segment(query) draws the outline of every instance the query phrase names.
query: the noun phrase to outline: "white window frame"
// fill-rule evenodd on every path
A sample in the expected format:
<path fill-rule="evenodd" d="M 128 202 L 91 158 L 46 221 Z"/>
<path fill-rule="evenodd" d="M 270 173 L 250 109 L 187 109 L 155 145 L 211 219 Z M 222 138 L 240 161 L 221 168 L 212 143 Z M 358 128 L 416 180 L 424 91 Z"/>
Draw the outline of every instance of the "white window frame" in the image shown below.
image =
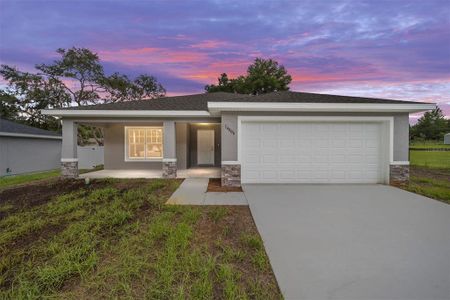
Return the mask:
<path fill-rule="evenodd" d="M 124 160 L 127 162 L 139 162 L 158 161 L 162 161 L 164 156 L 164 130 L 163 126 L 125 126 L 124 129 Z M 161 139 L 162 153 L 161 157 L 147 158 L 149 157 L 139 158 L 130 158 L 128 152 L 129 145 L 128 134 L 128 129 L 141 129 L 145 130 L 145 134 L 144 151 L 145 155 L 147 152 L 147 130 L 150 129 L 161 129 L 162 135 Z"/>

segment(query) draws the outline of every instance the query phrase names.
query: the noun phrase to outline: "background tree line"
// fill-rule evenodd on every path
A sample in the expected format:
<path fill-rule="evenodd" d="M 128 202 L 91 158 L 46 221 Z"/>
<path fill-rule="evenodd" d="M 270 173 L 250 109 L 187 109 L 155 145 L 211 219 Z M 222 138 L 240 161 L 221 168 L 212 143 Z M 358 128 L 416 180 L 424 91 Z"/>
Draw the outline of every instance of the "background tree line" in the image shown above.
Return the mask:
<path fill-rule="evenodd" d="M 429 140 L 433 140 L 437 141 L 442 142 L 445 134 L 450 132 L 450 119 L 446 119 L 441 109 L 438 107 L 430 112 L 425 112 L 423 116 L 419 118 L 417 123 L 410 127 L 410 139 L 414 141 Z"/>
<path fill-rule="evenodd" d="M 39 110 L 47 108 L 62 108 L 123 101 L 140 100 L 148 100 L 165 96 L 166 91 L 154 76 L 143 74 L 131 79 L 125 75 L 117 72 L 107 76 L 97 54 L 88 49 L 75 47 L 68 49 L 57 49 L 59 58 L 50 64 L 36 64 L 34 73 L 21 71 L 14 67 L 1 64 L 0 73 L 9 85 L 4 89 L 0 89 L 0 114 L 2 118 L 18 121 L 36 127 L 51 130 L 60 130 L 61 123 L 54 117 L 42 115 Z M 277 91 L 287 91 L 292 80 L 285 67 L 270 59 L 257 58 L 248 67 L 245 75 L 241 75 L 236 78 L 229 78 L 226 73 L 222 73 L 215 84 L 205 85 L 205 91 L 209 93 L 220 91 L 255 95 Z M 426 112 L 410 130 L 410 139 L 435 140 L 442 140 L 444 134 L 450 132 L 450 121 L 445 118 L 441 110 L 438 108 L 430 112 Z M 80 145 L 91 139 L 95 139 L 101 145 L 103 135 L 100 129 L 84 125 L 79 127 L 78 135 Z"/>
<path fill-rule="evenodd" d="M 163 86 L 152 75 L 142 74 L 131 80 L 125 75 L 118 73 L 106 75 L 103 67 L 100 62 L 98 55 L 85 48 L 73 48 L 67 49 L 59 49 L 55 52 L 61 57 L 50 64 L 36 64 L 34 73 L 21 71 L 14 67 L 1 64 L 0 73 L 8 84 L 7 88 L 0 90 L 0 98 L 1 102 L 0 113 L 2 118 L 13 120 L 35 127 L 51 130 L 60 130 L 60 122 L 54 117 L 42 115 L 39 110 L 47 108 L 58 108 L 124 101 L 150 99 L 164 96 L 166 92 Z M 79 128 L 79 140 L 81 144 L 91 138 L 95 138 L 99 144 L 102 139 L 101 129 L 83 125 Z"/>

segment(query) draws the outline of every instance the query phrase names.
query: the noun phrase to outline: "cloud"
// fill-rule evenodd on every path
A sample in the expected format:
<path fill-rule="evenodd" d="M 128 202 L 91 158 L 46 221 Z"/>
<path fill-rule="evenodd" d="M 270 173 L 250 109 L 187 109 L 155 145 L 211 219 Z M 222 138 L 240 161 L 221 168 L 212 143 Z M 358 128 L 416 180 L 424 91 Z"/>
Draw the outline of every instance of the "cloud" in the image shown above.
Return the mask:
<path fill-rule="evenodd" d="M 450 72 L 450 4 L 446 1 L 348 1 L 344 0 L 328 1 L 228 1 L 226 5 L 218 1 L 136 1 L 132 2 L 80 1 L 75 5 L 65 1 L 21 1 L 3 0 L 0 12 L 0 59 L 2 63 L 12 64 L 27 70 L 33 69 L 34 64 L 54 60 L 56 48 L 87 47 L 98 52 L 108 72 L 118 71 L 133 76 L 142 73 L 156 75 L 170 93 L 189 93 L 202 92 L 204 85 L 215 82 L 223 71 L 234 77 L 245 73 L 248 65 L 258 56 L 275 59 L 285 66 L 293 78 L 291 89 L 297 90 L 392 98 L 419 101 L 436 101 L 449 116 Z"/>

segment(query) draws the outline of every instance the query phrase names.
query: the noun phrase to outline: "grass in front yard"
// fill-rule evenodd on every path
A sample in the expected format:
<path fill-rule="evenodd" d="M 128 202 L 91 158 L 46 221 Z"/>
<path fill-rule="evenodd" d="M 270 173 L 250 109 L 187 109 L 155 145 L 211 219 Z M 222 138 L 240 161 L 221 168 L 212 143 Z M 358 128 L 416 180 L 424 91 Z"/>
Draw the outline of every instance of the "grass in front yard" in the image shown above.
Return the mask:
<path fill-rule="evenodd" d="M 409 185 L 403 188 L 409 191 L 419 194 L 441 201 L 445 203 L 450 204 L 450 170 L 444 169 L 436 169 L 413 166 L 411 166 L 411 172 Z"/>
<path fill-rule="evenodd" d="M 435 148 L 450 148 L 450 145 L 443 144 L 443 141 L 422 141 L 420 142 L 411 142 L 410 144 L 410 148 L 420 148 L 424 149 Z"/>
<path fill-rule="evenodd" d="M 260 238 L 251 217 L 248 207 L 207 207 L 165 206 L 165 201 L 180 184 L 180 180 L 94 180 L 91 185 L 85 186 L 82 181 L 41 182 L 35 185 L 0 191 L 0 298 L 108 298 L 199 299 L 224 298 L 228 299 L 245 298 L 273 299 L 281 297 Z"/>
<path fill-rule="evenodd" d="M 44 172 L 33 173 L 20 175 L 15 175 L 0 177 L 0 189 L 3 188 L 16 185 L 25 183 L 38 180 L 47 179 L 57 177 L 60 175 L 60 171 L 61 170 L 57 169 L 56 170 L 52 170 Z"/>
<path fill-rule="evenodd" d="M 450 169 L 450 151 L 410 151 L 410 161 L 411 165 L 432 168 L 437 168 Z"/>
<path fill-rule="evenodd" d="M 30 173 L 17 175 L 13 175 L 0 177 L 0 189 L 12 187 L 18 185 L 25 184 L 41 180 L 52 179 L 59 177 L 60 173 L 60 169 L 53 170 L 42 172 Z M 91 169 L 80 169 L 79 172 L 81 174 L 101 170 L 103 169 L 103 165 L 99 165 Z"/>

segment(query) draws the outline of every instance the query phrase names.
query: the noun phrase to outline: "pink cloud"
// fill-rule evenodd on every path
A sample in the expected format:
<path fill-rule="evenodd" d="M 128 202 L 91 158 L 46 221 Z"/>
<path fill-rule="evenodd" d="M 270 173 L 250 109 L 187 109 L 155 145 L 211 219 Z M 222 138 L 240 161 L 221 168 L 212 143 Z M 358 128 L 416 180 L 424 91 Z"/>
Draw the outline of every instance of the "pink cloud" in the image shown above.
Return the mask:
<path fill-rule="evenodd" d="M 217 48 L 222 47 L 228 44 L 227 42 L 218 40 L 204 40 L 204 41 L 194 44 L 193 44 L 189 47 L 193 48 L 206 49 L 213 49 Z"/>
<path fill-rule="evenodd" d="M 157 48 L 149 47 L 141 48 L 129 49 L 125 48 L 116 51 L 104 50 L 98 52 L 102 60 L 119 63 L 127 65 L 146 65 L 166 63 L 196 63 L 201 62 L 207 59 L 207 55 L 196 51 L 189 51 L 181 49 Z"/>

